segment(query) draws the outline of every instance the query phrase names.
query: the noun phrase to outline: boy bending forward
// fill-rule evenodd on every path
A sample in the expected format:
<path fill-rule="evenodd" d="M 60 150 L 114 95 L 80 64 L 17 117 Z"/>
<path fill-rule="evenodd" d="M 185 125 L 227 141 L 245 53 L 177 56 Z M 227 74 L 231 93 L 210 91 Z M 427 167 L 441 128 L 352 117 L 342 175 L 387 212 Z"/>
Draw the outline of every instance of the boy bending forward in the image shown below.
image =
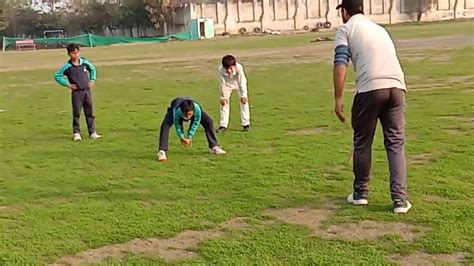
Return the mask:
<path fill-rule="evenodd" d="M 220 111 L 220 126 L 217 132 L 224 132 L 228 129 L 230 110 L 230 104 L 229 100 L 233 91 L 238 90 L 240 101 L 241 121 L 244 131 L 250 131 L 250 115 L 248 99 L 247 81 L 243 66 L 237 62 L 234 56 L 230 55 L 226 55 L 222 60 L 222 64 L 218 67 L 219 77 L 220 101 L 221 106 Z"/>
<path fill-rule="evenodd" d="M 182 144 L 187 147 L 192 147 L 193 137 L 200 124 L 204 127 L 209 149 L 213 153 L 218 155 L 227 154 L 223 149 L 219 147 L 215 133 L 212 119 L 204 112 L 199 104 L 192 99 L 187 97 L 178 97 L 172 101 L 169 108 L 161 125 L 159 143 L 159 150 L 157 156 L 159 161 L 167 161 L 167 156 L 169 137 L 169 130 L 173 124 L 175 127 L 177 136 L 180 138 Z M 191 124 L 185 137 L 184 131 L 183 122 L 190 122 Z"/>

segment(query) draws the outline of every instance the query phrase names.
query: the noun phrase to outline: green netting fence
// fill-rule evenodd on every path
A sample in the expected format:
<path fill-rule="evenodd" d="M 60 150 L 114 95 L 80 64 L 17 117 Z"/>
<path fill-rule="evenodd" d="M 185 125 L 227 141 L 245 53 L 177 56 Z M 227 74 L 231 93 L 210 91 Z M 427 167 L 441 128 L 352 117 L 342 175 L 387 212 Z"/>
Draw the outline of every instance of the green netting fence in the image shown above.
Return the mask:
<path fill-rule="evenodd" d="M 3 52 L 8 48 L 15 47 L 16 45 L 16 41 L 27 40 L 33 40 L 36 45 L 42 44 L 43 46 L 48 47 L 48 45 L 53 46 L 60 44 L 66 44 L 73 43 L 89 47 L 101 46 L 117 44 L 148 42 L 165 42 L 173 39 L 178 40 L 190 40 L 195 39 L 191 32 L 184 32 L 176 34 L 167 36 L 159 37 L 109 37 L 87 34 L 72 37 L 62 38 L 37 38 L 33 39 L 23 38 L 17 38 L 3 37 Z"/>

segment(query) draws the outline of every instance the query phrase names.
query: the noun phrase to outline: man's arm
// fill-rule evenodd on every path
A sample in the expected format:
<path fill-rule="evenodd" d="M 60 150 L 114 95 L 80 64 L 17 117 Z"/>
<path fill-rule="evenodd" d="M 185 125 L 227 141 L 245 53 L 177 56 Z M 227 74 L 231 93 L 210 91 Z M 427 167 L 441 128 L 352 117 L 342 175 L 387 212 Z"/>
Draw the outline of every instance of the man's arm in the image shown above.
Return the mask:
<path fill-rule="evenodd" d="M 179 108 L 177 108 L 173 110 L 173 121 L 176 131 L 177 136 L 182 140 L 185 138 L 183 130 L 180 123 L 180 119 L 181 117 Z"/>
<path fill-rule="evenodd" d="M 191 140 L 192 139 L 196 132 L 198 127 L 199 127 L 201 120 L 201 112 L 202 112 L 200 107 L 199 104 L 195 103 L 194 104 L 194 119 L 192 124 L 188 132 L 188 136 Z"/>
<path fill-rule="evenodd" d="M 343 100 L 342 96 L 343 96 L 344 85 L 346 78 L 346 72 L 347 66 L 340 64 L 342 65 L 336 65 L 334 66 L 333 75 L 334 86 L 335 108 L 335 112 L 337 116 L 341 122 L 345 122 L 344 109 Z"/>
<path fill-rule="evenodd" d="M 70 85 L 68 81 L 64 76 L 64 72 L 70 67 L 69 63 L 66 63 L 59 69 L 55 72 L 54 77 L 55 81 L 60 85 L 65 87 L 69 87 Z"/>
<path fill-rule="evenodd" d="M 335 51 L 334 68 L 333 72 L 334 86 L 334 93 L 335 99 L 340 99 L 343 95 L 343 91 L 346 78 L 346 74 L 347 66 L 349 62 L 350 58 L 350 54 L 348 46 L 344 45 L 340 45 L 336 47 Z"/>
<path fill-rule="evenodd" d="M 343 99 L 343 94 L 344 86 L 346 78 L 346 74 L 347 66 L 351 57 L 348 42 L 348 33 L 347 29 L 343 26 L 337 31 L 335 39 L 336 46 L 335 51 L 334 61 L 333 78 L 334 86 L 335 108 L 335 112 L 338 118 L 341 122 L 345 122 L 344 110 Z"/>
<path fill-rule="evenodd" d="M 346 78 L 346 74 L 347 66 L 343 65 L 335 65 L 333 71 L 334 92 L 334 96 L 336 100 L 342 98 Z"/>
<path fill-rule="evenodd" d="M 86 59 L 84 59 L 84 65 L 85 63 L 90 74 L 90 81 L 91 81 L 95 82 L 97 77 L 96 74 L 96 69 L 94 65 L 89 61 Z"/>
<path fill-rule="evenodd" d="M 240 97 L 243 98 L 248 98 L 247 79 L 242 65 L 239 65 L 241 66 L 237 68 L 238 74 L 238 81 L 240 93 Z"/>

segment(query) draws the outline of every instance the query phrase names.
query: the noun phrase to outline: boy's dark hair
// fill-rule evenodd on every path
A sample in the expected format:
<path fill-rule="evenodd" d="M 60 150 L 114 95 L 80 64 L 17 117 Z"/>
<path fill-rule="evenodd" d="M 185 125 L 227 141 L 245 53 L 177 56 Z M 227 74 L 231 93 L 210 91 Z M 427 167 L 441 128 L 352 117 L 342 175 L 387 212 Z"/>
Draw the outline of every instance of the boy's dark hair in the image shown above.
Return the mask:
<path fill-rule="evenodd" d="M 182 112 L 185 113 L 189 112 L 190 111 L 194 111 L 194 102 L 192 100 L 188 99 L 187 99 L 183 101 L 179 106 Z"/>
<path fill-rule="evenodd" d="M 79 45 L 75 44 L 70 44 L 67 46 L 67 50 L 68 54 L 69 54 L 75 51 L 76 50 L 80 50 L 80 49 Z"/>
<path fill-rule="evenodd" d="M 227 55 L 223 57 L 222 62 L 222 66 L 226 69 L 227 69 L 232 66 L 235 66 L 236 64 L 236 60 L 234 56 L 230 55 Z"/>

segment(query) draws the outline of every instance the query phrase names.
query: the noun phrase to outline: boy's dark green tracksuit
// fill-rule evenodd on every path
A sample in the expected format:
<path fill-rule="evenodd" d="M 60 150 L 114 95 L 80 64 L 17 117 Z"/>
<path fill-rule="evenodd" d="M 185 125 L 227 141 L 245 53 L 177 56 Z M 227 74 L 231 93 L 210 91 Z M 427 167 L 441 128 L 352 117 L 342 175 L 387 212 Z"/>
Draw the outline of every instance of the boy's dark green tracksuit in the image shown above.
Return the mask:
<path fill-rule="evenodd" d="M 96 78 L 96 70 L 94 65 L 84 58 L 80 58 L 78 66 L 74 65 L 70 60 L 66 63 L 55 73 L 54 77 L 57 83 L 68 88 L 70 84 L 75 84 L 78 89 L 73 90 L 71 94 L 73 115 L 73 133 L 80 133 L 80 117 L 81 109 L 84 108 L 89 135 L 95 132 L 95 118 L 93 108 L 92 94 L 89 85 L 89 81 L 95 82 Z M 64 78 L 65 75 L 68 79 Z"/>

